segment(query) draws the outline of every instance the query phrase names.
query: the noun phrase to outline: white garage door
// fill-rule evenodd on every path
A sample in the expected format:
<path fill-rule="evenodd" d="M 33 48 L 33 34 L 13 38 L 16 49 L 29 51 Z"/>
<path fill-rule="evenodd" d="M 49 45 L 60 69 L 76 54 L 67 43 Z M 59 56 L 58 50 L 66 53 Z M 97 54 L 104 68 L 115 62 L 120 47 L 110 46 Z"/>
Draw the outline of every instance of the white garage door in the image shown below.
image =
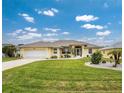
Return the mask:
<path fill-rule="evenodd" d="M 23 55 L 24 58 L 48 58 L 48 51 L 46 50 L 33 50 L 31 51 L 25 51 Z"/>

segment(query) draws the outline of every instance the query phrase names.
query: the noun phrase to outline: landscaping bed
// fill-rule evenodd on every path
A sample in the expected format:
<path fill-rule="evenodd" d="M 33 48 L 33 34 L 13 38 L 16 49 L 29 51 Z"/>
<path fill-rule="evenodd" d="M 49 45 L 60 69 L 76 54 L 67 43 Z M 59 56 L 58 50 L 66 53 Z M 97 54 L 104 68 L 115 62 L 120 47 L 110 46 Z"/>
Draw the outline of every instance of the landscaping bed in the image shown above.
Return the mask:
<path fill-rule="evenodd" d="M 117 67 L 113 67 L 114 63 L 113 61 L 113 63 L 107 62 L 105 63 L 93 64 L 90 62 L 86 62 L 85 65 L 92 67 L 98 68 L 109 69 L 122 71 L 122 64 L 118 64 Z"/>

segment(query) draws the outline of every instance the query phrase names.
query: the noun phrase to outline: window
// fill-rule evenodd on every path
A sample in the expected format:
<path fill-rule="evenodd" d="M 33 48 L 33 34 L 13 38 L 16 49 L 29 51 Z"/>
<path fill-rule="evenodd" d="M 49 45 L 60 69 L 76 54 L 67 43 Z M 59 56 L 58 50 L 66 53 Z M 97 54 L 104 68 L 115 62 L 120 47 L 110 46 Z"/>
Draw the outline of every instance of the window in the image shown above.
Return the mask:
<path fill-rule="evenodd" d="M 71 52 L 72 51 L 68 48 L 63 48 L 62 50 L 62 54 L 66 54 L 64 53 L 70 54 Z"/>
<path fill-rule="evenodd" d="M 84 45 L 84 47 L 87 47 L 87 45 Z"/>
<path fill-rule="evenodd" d="M 89 54 L 92 54 L 92 49 L 90 48 L 89 50 Z"/>
<path fill-rule="evenodd" d="M 57 48 L 54 48 L 54 54 L 57 54 Z"/>

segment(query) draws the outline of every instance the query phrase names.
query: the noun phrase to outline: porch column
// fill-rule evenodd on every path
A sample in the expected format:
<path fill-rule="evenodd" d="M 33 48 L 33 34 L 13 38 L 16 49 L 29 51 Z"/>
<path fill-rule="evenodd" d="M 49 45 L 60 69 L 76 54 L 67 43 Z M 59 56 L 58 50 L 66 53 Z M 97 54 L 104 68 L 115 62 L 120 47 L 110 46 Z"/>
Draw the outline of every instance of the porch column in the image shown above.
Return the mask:
<path fill-rule="evenodd" d="M 71 53 L 72 57 L 75 57 L 74 52 L 75 46 L 72 46 Z"/>
<path fill-rule="evenodd" d="M 57 48 L 57 57 L 60 58 L 60 48 Z"/>
<path fill-rule="evenodd" d="M 82 57 L 86 56 L 84 54 L 84 46 L 82 46 Z"/>

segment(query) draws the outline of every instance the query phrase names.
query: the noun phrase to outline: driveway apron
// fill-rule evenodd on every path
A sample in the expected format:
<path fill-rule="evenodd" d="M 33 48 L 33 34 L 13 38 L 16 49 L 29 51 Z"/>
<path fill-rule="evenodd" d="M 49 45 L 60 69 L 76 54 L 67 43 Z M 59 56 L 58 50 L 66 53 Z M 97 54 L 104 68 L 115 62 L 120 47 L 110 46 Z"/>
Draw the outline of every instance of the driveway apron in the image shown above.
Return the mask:
<path fill-rule="evenodd" d="M 15 60 L 6 62 L 2 62 L 2 71 L 12 68 L 19 66 L 20 66 L 34 62 L 41 60 L 46 60 L 44 59 L 18 59 L 20 60 Z"/>

